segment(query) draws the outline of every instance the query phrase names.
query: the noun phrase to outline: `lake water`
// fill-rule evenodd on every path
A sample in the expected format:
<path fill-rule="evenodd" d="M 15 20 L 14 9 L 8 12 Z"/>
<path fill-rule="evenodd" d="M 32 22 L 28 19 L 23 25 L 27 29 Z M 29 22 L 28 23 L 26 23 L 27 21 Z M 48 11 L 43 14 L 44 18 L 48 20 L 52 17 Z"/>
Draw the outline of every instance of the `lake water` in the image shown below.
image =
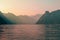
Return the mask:
<path fill-rule="evenodd" d="M 44 24 L 36 25 L 32 25 L 27 24 L 23 25 L 0 25 L 0 27 L 3 27 L 3 29 L 0 29 L 4 31 L 0 33 L 0 40 L 50 40 L 48 39 L 52 40 L 56 40 L 59 39 L 60 36 L 57 36 L 57 34 L 60 35 L 59 32 L 60 34 L 60 25 L 42 25 Z"/>

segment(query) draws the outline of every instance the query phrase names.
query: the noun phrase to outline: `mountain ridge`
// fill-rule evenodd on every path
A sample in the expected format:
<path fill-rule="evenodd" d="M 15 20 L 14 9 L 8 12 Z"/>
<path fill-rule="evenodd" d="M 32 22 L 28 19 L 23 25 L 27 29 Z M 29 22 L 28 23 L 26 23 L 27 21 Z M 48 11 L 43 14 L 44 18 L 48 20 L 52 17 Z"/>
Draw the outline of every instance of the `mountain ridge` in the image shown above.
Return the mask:
<path fill-rule="evenodd" d="M 56 10 L 51 12 L 47 11 L 46 11 L 44 15 L 40 18 L 36 24 L 60 24 L 60 10 Z"/>

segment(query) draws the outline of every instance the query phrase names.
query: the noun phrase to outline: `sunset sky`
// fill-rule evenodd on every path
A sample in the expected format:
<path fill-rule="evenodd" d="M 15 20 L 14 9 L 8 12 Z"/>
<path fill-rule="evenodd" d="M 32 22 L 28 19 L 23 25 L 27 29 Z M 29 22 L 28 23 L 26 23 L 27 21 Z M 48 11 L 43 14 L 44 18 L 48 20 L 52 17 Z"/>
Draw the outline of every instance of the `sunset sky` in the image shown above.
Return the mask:
<path fill-rule="evenodd" d="M 39 14 L 43 14 L 46 10 L 52 11 L 55 10 L 60 9 L 60 0 L 0 0 L 0 11 L 1 11 L 5 13 L 6 13 L 10 12 L 15 14 L 16 15 L 35 15 L 41 13 Z"/>

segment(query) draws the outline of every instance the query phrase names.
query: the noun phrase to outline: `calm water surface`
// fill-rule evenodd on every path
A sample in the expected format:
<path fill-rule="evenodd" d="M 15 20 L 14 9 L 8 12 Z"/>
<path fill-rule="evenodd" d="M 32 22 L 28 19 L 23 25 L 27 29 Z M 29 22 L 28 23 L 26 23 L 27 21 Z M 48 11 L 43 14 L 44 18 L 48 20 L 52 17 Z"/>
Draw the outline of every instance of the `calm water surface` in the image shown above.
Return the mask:
<path fill-rule="evenodd" d="M 44 37 L 45 33 L 45 25 L 0 25 L 0 26 L 4 28 L 1 30 L 5 31 L 1 33 L 0 40 L 44 40 L 45 36 Z"/>

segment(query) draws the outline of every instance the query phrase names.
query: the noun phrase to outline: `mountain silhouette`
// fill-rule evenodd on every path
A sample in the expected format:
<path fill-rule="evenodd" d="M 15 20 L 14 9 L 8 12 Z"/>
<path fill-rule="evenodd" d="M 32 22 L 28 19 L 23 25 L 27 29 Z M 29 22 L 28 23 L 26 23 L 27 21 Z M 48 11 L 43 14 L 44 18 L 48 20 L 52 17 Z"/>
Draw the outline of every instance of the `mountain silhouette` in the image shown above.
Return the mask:
<path fill-rule="evenodd" d="M 20 24 L 21 23 L 18 17 L 12 13 L 8 13 L 3 15 L 5 16 L 5 17 L 11 21 L 17 24 Z"/>
<path fill-rule="evenodd" d="M 0 10 L 0 25 L 3 24 L 1 25 L 6 24 L 15 24 L 12 22 L 4 16 L 2 12 Z"/>
<path fill-rule="evenodd" d="M 6 18 L 17 24 L 28 24 L 33 23 L 34 19 L 32 17 L 25 15 L 23 15 L 17 16 L 11 13 L 7 13 L 9 14 L 4 14 Z"/>
<path fill-rule="evenodd" d="M 33 17 L 35 21 L 34 23 L 36 23 L 43 14 L 37 14 L 34 16 Z"/>
<path fill-rule="evenodd" d="M 37 24 L 60 24 L 60 10 L 55 10 L 57 11 L 51 11 L 53 12 L 46 11 L 44 15 L 42 16 L 41 17 L 38 21 Z"/>
<path fill-rule="evenodd" d="M 19 20 L 20 19 L 22 24 L 34 24 L 35 23 L 35 19 L 31 16 L 23 15 L 18 16 Z"/>
<path fill-rule="evenodd" d="M 40 16 L 40 14 L 38 14 L 34 16 L 33 16 L 21 15 L 17 16 L 12 13 L 8 13 L 3 15 L 5 16 L 5 17 L 13 22 L 17 24 L 35 24 L 39 18 Z"/>

